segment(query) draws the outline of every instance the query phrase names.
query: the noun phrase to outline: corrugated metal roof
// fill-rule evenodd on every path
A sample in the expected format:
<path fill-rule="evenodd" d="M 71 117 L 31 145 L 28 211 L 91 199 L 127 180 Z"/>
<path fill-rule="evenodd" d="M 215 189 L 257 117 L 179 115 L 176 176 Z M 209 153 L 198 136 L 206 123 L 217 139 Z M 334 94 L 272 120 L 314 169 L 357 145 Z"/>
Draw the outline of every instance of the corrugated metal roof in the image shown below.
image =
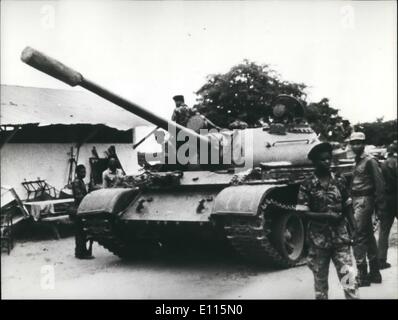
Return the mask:
<path fill-rule="evenodd" d="M 90 92 L 30 87 L 7 85 L 1 85 L 1 104 L 0 125 L 18 125 L 36 123 L 40 126 L 56 124 L 101 124 L 122 130 L 127 130 L 140 125 L 148 125 L 148 122 L 136 116 L 101 98 Z"/>

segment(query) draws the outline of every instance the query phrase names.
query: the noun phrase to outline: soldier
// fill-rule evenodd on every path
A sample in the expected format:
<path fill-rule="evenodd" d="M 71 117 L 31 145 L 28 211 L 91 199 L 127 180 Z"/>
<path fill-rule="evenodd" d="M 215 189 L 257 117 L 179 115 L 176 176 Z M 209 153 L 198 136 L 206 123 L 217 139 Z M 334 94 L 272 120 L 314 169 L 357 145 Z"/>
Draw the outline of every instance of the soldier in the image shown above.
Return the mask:
<path fill-rule="evenodd" d="M 315 299 L 328 299 L 328 277 L 330 260 L 332 260 L 343 288 L 346 299 L 359 299 L 353 264 L 353 256 L 350 249 L 351 239 L 347 224 L 350 214 L 351 199 L 349 197 L 345 177 L 339 177 L 330 172 L 332 156 L 332 147 L 328 142 L 318 144 L 310 150 L 308 157 L 313 163 L 316 171 L 300 185 L 298 196 L 297 210 L 302 211 L 309 219 L 307 236 L 308 250 L 307 265 L 312 270 L 314 277 Z"/>
<path fill-rule="evenodd" d="M 387 153 L 388 151 L 387 159 L 382 163 L 381 167 L 385 182 L 385 191 L 386 211 L 380 216 L 380 226 L 378 246 L 379 246 L 379 259 L 380 269 L 390 268 L 391 266 L 387 261 L 388 241 L 391 228 L 395 218 L 398 219 L 397 200 L 397 147 L 396 142 L 388 146 Z"/>
<path fill-rule="evenodd" d="M 370 286 L 371 283 L 382 283 L 382 278 L 379 270 L 378 251 L 377 246 L 373 231 L 372 220 L 372 216 L 375 211 L 378 217 L 385 211 L 384 192 L 384 183 L 381 170 L 376 160 L 364 153 L 365 143 L 365 134 L 361 132 L 353 132 L 350 137 L 350 142 L 351 148 L 355 155 L 355 166 L 352 179 L 351 188 L 351 195 L 353 199 L 353 206 L 355 218 L 357 226 L 355 237 L 354 253 L 358 271 L 358 282 L 359 286 Z M 369 263 L 369 275 L 366 257 L 368 257 Z"/>
<path fill-rule="evenodd" d="M 82 224 L 80 219 L 76 216 L 76 212 L 78 207 L 83 199 L 87 193 L 86 186 L 83 179 L 85 178 L 86 174 L 86 170 L 85 166 L 80 164 L 76 168 L 76 177 L 72 183 L 72 190 L 75 201 L 74 203 L 75 207 L 73 213 L 71 214 L 71 218 L 75 223 L 75 257 L 79 259 L 90 259 L 94 258 L 91 251 L 92 245 L 92 241 L 90 241 L 90 249 L 87 249 L 86 244 L 87 243 L 86 234 L 84 233 Z"/>
<path fill-rule="evenodd" d="M 174 110 L 172 117 L 172 121 L 173 121 L 185 127 L 186 127 L 187 123 L 189 119 L 192 114 L 191 109 L 185 104 L 183 95 L 177 95 L 172 98 L 175 102 L 176 107 Z"/>

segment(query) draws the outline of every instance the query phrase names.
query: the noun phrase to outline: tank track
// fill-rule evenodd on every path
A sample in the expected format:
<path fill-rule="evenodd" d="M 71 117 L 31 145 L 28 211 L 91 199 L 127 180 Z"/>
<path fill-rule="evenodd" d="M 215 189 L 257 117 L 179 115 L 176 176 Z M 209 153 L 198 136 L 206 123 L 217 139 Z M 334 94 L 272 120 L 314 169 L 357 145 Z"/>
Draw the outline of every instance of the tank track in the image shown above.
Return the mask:
<path fill-rule="evenodd" d="M 124 258 L 131 258 L 131 248 L 124 243 L 120 238 L 115 236 L 116 232 L 115 234 L 113 223 L 107 218 L 92 218 L 88 219 L 83 219 L 84 231 L 86 231 L 88 238 L 96 242 L 115 255 Z"/>
<path fill-rule="evenodd" d="M 280 210 L 290 211 L 295 211 L 295 207 L 276 202 L 271 199 L 265 201 L 261 208 L 261 214 L 255 217 L 230 216 L 224 217 L 222 222 L 227 241 L 242 257 L 256 264 L 265 265 L 273 265 L 282 268 L 287 268 L 303 263 L 293 263 L 285 259 L 277 250 L 270 240 L 271 228 L 272 221 L 265 212 L 270 207 Z M 85 229 L 88 230 L 89 237 L 118 257 L 125 259 L 131 259 L 137 250 L 115 235 L 114 226 L 106 219 L 101 219 L 101 221 L 96 220 L 94 231 L 92 225 L 88 224 Z"/>
<path fill-rule="evenodd" d="M 127 246 L 126 246 L 124 242 L 119 239 L 115 237 L 109 237 L 105 238 L 103 237 L 101 238 L 93 239 L 99 242 L 97 243 L 106 249 L 113 254 L 121 258 L 126 259 L 132 258 L 132 249 Z"/>
<path fill-rule="evenodd" d="M 254 263 L 262 265 L 273 265 L 282 268 L 287 268 L 302 263 L 293 263 L 284 258 L 270 241 L 271 227 L 272 220 L 265 214 L 266 209 L 271 206 L 280 210 L 295 211 L 295 207 L 276 202 L 273 200 L 266 200 L 264 204 L 261 207 L 261 214 L 255 217 L 244 217 L 228 216 L 224 221 L 224 230 L 226 234 L 226 237 L 232 247 L 244 258 Z"/>

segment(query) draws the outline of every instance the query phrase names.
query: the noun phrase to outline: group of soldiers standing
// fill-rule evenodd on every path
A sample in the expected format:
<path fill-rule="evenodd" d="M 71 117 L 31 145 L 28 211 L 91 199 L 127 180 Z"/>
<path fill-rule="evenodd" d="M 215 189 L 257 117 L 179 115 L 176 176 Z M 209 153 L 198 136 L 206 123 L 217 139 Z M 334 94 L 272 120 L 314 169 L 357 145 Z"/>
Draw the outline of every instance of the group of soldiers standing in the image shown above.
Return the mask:
<path fill-rule="evenodd" d="M 359 299 L 358 287 L 369 286 L 373 283 L 382 283 L 382 277 L 380 271 L 391 266 L 387 261 L 388 240 L 391 227 L 397 215 L 397 147 L 396 142 L 388 147 L 388 158 L 380 165 L 375 159 L 364 152 L 365 146 L 365 135 L 360 132 L 354 132 L 350 137 L 351 148 L 355 155 L 355 165 L 350 184 L 343 176 L 334 175 L 330 170 L 332 158 L 332 146 L 326 142 L 318 144 L 309 152 L 308 157 L 313 163 L 315 167 L 315 173 L 303 182 L 299 189 L 297 210 L 309 217 L 308 234 L 308 265 L 314 275 L 315 299 L 328 299 L 328 276 L 330 260 L 334 263 L 338 276 L 343 287 L 346 298 L 351 299 Z M 380 228 L 378 246 L 374 235 L 372 217 L 374 213 L 380 220 Z M 356 265 L 357 273 L 354 268 L 354 257 Z"/>

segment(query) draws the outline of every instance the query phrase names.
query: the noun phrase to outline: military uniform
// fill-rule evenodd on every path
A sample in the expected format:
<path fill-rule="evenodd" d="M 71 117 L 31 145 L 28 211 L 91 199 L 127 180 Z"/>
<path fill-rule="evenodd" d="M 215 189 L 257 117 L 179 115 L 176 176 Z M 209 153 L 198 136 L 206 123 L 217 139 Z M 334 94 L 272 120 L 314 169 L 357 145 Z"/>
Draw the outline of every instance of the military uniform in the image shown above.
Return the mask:
<path fill-rule="evenodd" d="M 346 219 L 342 216 L 340 220 L 333 222 L 325 218 L 311 218 L 308 224 L 307 237 L 308 255 L 307 260 L 307 264 L 314 274 L 315 288 L 315 295 L 316 299 L 328 299 L 328 277 L 330 260 L 332 260 L 336 268 L 338 276 L 343 287 L 346 299 L 358 299 L 358 294 L 357 287 L 353 265 L 353 257 L 350 250 L 351 238 L 349 233 Z M 304 206 L 313 212 L 337 212 L 342 214 L 343 207 L 349 204 L 350 201 L 344 177 L 336 177 L 331 174 L 328 186 L 323 186 L 317 176 L 314 174 L 302 183 L 299 189 L 298 198 L 298 206 Z"/>
<path fill-rule="evenodd" d="M 87 195 L 87 191 L 86 186 L 83 180 L 77 177 L 72 183 L 72 189 L 73 195 L 75 200 L 74 205 L 75 206 L 74 211 L 71 217 L 75 223 L 75 255 L 77 258 L 81 258 L 85 256 L 91 255 L 91 252 L 87 251 L 86 244 L 87 240 L 85 232 L 83 230 L 82 222 L 76 215 L 77 209 L 85 195 Z"/>
<path fill-rule="evenodd" d="M 387 259 L 388 243 L 390 231 L 395 218 L 398 219 L 397 198 L 397 155 L 390 154 L 387 159 L 383 162 L 381 167 L 383 175 L 385 182 L 385 192 L 386 210 L 381 214 L 380 219 L 380 229 L 378 245 L 379 247 L 379 258 L 382 269 L 389 266 L 386 261 Z"/>
<path fill-rule="evenodd" d="M 183 95 L 177 95 L 172 98 L 176 102 L 176 107 L 174 110 L 172 116 L 172 121 L 173 121 L 182 126 L 187 127 L 188 122 L 193 115 L 194 115 L 194 111 L 185 104 Z M 169 159 L 173 159 L 175 157 L 171 154 L 175 151 L 176 152 L 187 140 L 187 138 L 183 141 L 178 140 L 177 136 L 171 136 L 169 141 L 174 143 L 175 148 L 170 148 L 168 153 Z"/>
<path fill-rule="evenodd" d="M 376 209 L 380 214 L 385 211 L 384 192 L 384 183 L 381 170 L 376 160 L 364 153 L 356 157 L 356 162 L 353 174 L 353 178 L 351 186 L 351 194 L 353 201 L 354 214 L 357 225 L 355 240 L 354 253 L 358 269 L 361 275 L 367 275 L 367 264 L 366 257 L 369 259 L 370 274 L 378 274 L 379 270 L 378 255 L 378 250 L 375 237 L 373 232 L 372 215 Z"/>
<path fill-rule="evenodd" d="M 177 107 L 176 107 L 173 113 L 172 117 L 172 121 L 173 121 L 185 127 L 187 126 L 187 123 L 190 118 L 192 114 L 192 110 L 185 104 L 184 103 Z"/>

